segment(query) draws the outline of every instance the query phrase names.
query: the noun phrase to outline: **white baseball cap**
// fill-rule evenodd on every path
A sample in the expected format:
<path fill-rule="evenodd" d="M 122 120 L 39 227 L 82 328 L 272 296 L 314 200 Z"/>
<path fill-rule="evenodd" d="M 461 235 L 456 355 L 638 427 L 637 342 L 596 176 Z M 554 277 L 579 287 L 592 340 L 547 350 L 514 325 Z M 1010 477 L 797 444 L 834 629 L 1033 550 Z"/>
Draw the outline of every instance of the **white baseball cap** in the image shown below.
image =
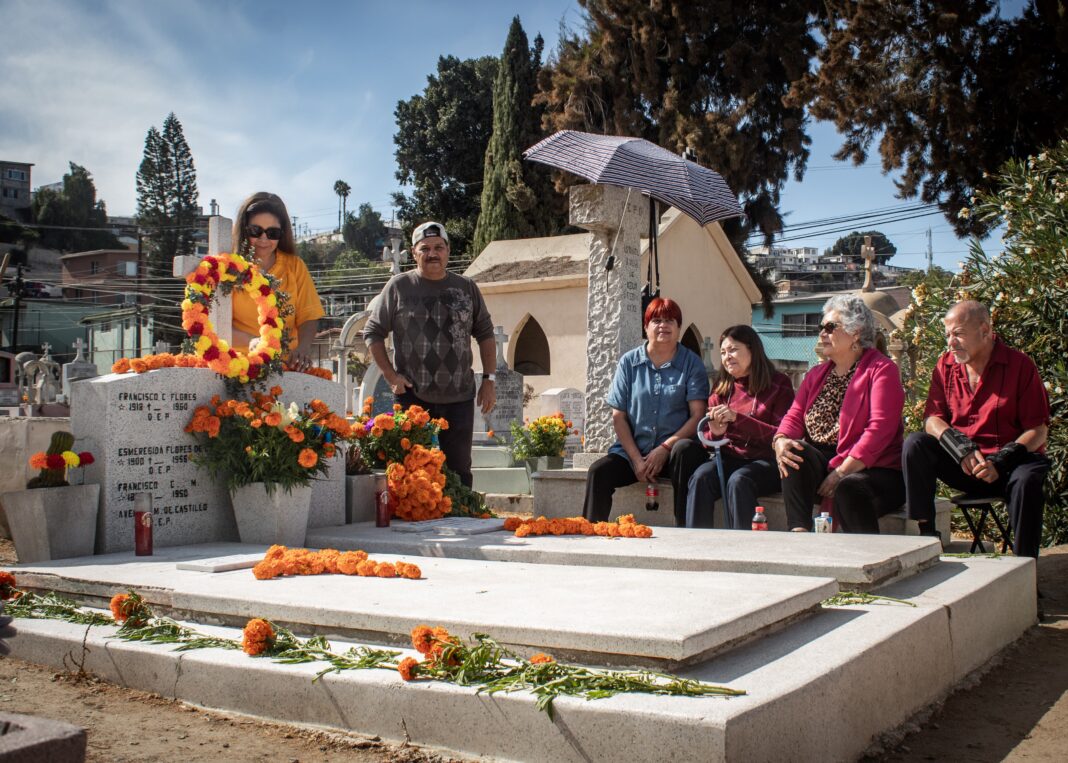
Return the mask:
<path fill-rule="evenodd" d="M 444 226 L 431 220 L 420 225 L 413 231 L 412 240 L 412 244 L 413 248 L 424 239 L 432 237 L 442 237 L 448 245 L 449 238 Z"/>

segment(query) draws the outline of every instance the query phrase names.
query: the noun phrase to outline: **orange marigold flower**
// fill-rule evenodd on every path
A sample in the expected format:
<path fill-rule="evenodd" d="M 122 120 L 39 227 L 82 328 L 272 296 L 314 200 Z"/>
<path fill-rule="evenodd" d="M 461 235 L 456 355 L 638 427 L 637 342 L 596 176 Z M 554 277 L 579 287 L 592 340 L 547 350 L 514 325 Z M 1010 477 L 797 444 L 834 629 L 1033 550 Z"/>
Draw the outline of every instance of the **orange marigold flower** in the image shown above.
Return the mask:
<path fill-rule="evenodd" d="M 433 647 L 434 640 L 433 629 L 426 625 L 419 625 L 412 629 L 411 636 L 413 647 L 422 654 L 426 655 L 430 653 Z"/>
<path fill-rule="evenodd" d="M 541 664 L 556 663 L 555 659 L 550 655 L 543 653 L 537 653 L 530 658 L 529 662 L 532 664 Z"/>
<path fill-rule="evenodd" d="M 117 594 L 111 598 L 109 606 L 113 617 L 117 623 L 123 623 L 128 621 L 130 625 L 137 625 L 143 622 L 150 613 L 140 598 L 134 594 Z"/>
<path fill-rule="evenodd" d="M 41 452 L 33 455 L 28 462 L 32 469 L 43 469 L 47 468 L 47 453 Z"/>
<path fill-rule="evenodd" d="M 376 565 L 375 570 L 375 576 L 383 578 L 392 578 L 397 576 L 395 568 L 393 564 L 386 562 L 381 562 Z"/>
<path fill-rule="evenodd" d="M 359 562 L 356 567 L 356 572 L 358 576 L 371 577 L 375 575 L 376 563 L 368 559 L 366 559 Z"/>
<path fill-rule="evenodd" d="M 395 412 L 399 412 L 403 409 L 402 405 L 398 403 L 394 403 L 393 405 L 393 409 Z"/>
<path fill-rule="evenodd" d="M 285 432 L 291 441 L 295 443 L 299 443 L 305 441 L 305 434 L 299 429 L 290 425 L 285 430 Z"/>
<path fill-rule="evenodd" d="M 411 447 L 411 441 L 407 438 L 402 437 L 400 441 L 401 448 L 404 450 L 409 450 Z"/>
<path fill-rule="evenodd" d="M 270 412 L 265 418 L 265 422 L 268 426 L 277 427 L 281 422 L 281 414 L 277 412 Z"/>
<path fill-rule="evenodd" d="M 121 358 L 112 365 L 112 372 L 118 374 L 127 373 L 130 369 L 130 361 L 125 358 Z"/>
<path fill-rule="evenodd" d="M 507 531 L 513 531 L 524 524 L 524 520 L 518 517 L 511 516 L 504 519 L 504 529 Z"/>
<path fill-rule="evenodd" d="M 271 396 L 276 398 L 282 395 L 283 389 L 279 386 L 274 384 L 269 391 Z"/>
<path fill-rule="evenodd" d="M 400 428 L 404 432 L 408 432 L 412 429 L 412 425 L 410 421 L 404 421 Z"/>
<path fill-rule="evenodd" d="M 0 599 L 7 600 L 14 598 L 16 593 L 14 589 L 16 585 L 16 580 L 15 575 L 7 571 L 0 571 Z"/>
<path fill-rule="evenodd" d="M 302 467 L 310 469 L 316 465 L 318 461 L 318 457 L 314 450 L 306 448 L 301 450 L 298 458 L 298 462 Z"/>
<path fill-rule="evenodd" d="M 130 361 L 130 368 L 136 373 L 144 373 L 148 370 L 148 365 L 143 359 L 135 358 Z"/>
<path fill-rule="evenodd" d="M 398 664 L 398 672 L 404 681 L 411 681 L 415 676 L 415 670 L 419 663 L 413 657 L 406 657 Z"/>
<path fill-rule="evenodd" d="M 259 618 L 255 618 L 248 621 L 243 631 L 242 648 L 245 653 L 254 656 L 264 653 L 272 647 L 275 639 L 274 629 L 268 621 Z"/>

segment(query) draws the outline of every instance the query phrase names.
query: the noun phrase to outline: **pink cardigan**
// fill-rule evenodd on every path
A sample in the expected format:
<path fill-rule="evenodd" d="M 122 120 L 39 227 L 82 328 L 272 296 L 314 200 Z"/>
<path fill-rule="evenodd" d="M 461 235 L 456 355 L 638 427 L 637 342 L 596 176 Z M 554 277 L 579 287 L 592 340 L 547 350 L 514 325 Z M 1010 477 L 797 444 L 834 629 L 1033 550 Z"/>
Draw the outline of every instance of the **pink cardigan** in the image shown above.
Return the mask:
<path fill-rule="evenodd" d="M 840 412 L 837 452 L 829 466 L 834 469 L 850 456 L 863 462 L 867 468 L 876 467 L 901 469 L 904 393 L 897 364 L 873 348 L 867 348 L 862 355 L 847 389 Z M 822 388 L 834 365 L 830 360 L 809 369 L 796 394 L 793 403 L 780 424 L 776 433 L 800 440 L 805 434 L 804 416 Z"/>

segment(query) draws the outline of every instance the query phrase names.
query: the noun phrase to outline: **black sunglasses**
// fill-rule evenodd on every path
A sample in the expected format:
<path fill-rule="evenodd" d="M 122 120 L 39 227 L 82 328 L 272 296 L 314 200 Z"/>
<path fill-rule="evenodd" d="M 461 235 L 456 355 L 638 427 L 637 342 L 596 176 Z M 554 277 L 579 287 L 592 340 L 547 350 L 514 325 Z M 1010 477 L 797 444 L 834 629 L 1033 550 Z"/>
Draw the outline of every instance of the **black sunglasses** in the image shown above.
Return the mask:
<path fill-rule="evenodd" d="M 832 334 L 841 324 L 833 321 L 829 321 L 818 326 L 820 333 L 824 332 L 828 334 Z"/>
<path fill-rule="evenodd" d="M 276 241 L 281 239 L 283 232 L 282 228 L 278 227 L 272 227 L 264 228 L 258 225 L 248 224 L 245 229 L 247 236 L 251 239 L 258 238 L 265 235 L 269 240 Z"/>

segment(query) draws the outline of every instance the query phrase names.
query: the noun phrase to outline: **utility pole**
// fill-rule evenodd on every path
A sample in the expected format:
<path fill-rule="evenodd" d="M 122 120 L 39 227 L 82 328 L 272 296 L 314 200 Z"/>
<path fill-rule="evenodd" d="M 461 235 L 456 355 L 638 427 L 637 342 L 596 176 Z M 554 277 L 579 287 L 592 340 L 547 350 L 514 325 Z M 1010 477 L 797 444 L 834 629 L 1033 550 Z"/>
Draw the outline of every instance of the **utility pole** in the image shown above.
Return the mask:
<path fill-rule="evenodd" d="M 933 264 L 932 229 L 928 228 L 926 233 L 927 241 L 927 250 L 926 254 L 927 262 L 927 272 L 929 275 L 932 270 Z"/>
<path fill-rule="evenodd" d="M 143 234 L 140 228 L 138 228 L 137 243 L 137 252 L 135 302 L 135 317 L 136 349 L 137 357 L 141 357 L 142 353 L 141 324 L 141 311 L 140 307 L 141 301 L 142 275 Z"/>

